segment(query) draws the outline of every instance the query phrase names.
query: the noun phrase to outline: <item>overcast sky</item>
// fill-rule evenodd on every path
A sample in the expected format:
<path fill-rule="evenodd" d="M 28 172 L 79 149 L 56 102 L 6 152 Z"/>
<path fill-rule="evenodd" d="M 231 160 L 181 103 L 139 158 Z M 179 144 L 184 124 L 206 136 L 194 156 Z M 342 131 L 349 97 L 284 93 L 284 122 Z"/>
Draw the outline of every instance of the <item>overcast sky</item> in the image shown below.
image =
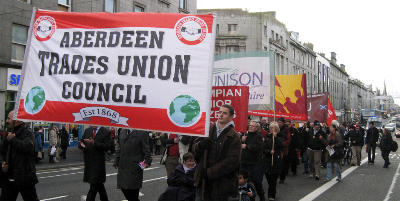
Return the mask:
<path fill-rule="evenodd" d="M 399 67 L 400 49 L 400 2 L 396 0 L 337 0 L 333 1 L 319 0 L 224 0 L 197 0 L 197 9 L 214 8 L 243 8 L 252 12 L 267 11 L 276 11 L 276 16 L 278 20 L 284 23 L 289 31 L 294 31 L 299 32 L 301 42 L 310 42 L 314 44 L 314 51 L 325 53 L 329 58 L 332 51 L 336 52 L 338 64 L 346 64 L 346 70 L 352 78 L 356 78 L 362 81 L 366 84 L 372 84 L 375 91 L 376 87 L 383 89 L 383 84 L 386 79 L 387 90 L 389 94 L 399 98 L 395 99 L 396 103 L 400 105 L 400 71 Z"/>

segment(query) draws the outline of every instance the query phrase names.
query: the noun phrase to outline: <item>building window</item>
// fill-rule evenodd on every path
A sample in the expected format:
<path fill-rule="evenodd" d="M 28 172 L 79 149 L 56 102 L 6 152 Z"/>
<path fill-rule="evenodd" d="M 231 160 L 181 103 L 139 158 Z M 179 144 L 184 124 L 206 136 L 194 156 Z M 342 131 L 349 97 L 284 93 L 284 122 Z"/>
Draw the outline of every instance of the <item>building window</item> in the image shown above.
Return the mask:
<path fill-rule="evenodd" d="M 267 37 L 267 27 L 268 26 L 264 25 L 264 36 Z"/>
<path fill-rule="evenodd" d="M 31 3 L 31 0 L 19 0 L 17 1 L 23 2 L 29 4 Z"/>
<path fill-rule="evenodd" d="M 187 0 L 179 0 L 179 8 L 185 10 L 187 10 Z"/>
<path fill-rule="evenodd" d="M 144 12 L 145 10 L 143 6 L 138 5 L 134 5 L 134 12 Z"/>
<path fill-rule="evenodd" d="M 216 34 L 219 35 L 219 24 L 217 24 L 216 27 Z"/>
<path fill-rule="evenodd" d="M 275 35 L 273 30 L 271 30 L 271 34 L 273 41 L 274 39 L 274 35 Z"/>
<path fill-rule="evenodd" d="M 238 52 L 239 52 L 239 46 L 226 46 L 227 50 L 227 53 Z"/>
<path fill-rule="evenodd" d="M 105 12 L 109 12 L 112 13 L 116 11 L 115 6 L 115 0 L 105 0 L 105 4 L 104 9 Z"/>
<path fill-rule="evenodd" d="M 228 24 L 228 33 L 231 34 L 236 34 L 237 28 L 237 24 Z"/>
<path fill-rule="evenodd" d="M 14 61 L 18 62 L 22 62 L 24 58 L 25 49 L 27 40 L 28 27 L 26 26 L 19 25 L 15 24 L 13 24 L 12 29 L 12 55 L 11 59 Z"/>
<path fill-rule="evenodd" d="M 58 11 L 61 11 L 68 12 L 70 7 L 70 0 L 58 0 Z"/>

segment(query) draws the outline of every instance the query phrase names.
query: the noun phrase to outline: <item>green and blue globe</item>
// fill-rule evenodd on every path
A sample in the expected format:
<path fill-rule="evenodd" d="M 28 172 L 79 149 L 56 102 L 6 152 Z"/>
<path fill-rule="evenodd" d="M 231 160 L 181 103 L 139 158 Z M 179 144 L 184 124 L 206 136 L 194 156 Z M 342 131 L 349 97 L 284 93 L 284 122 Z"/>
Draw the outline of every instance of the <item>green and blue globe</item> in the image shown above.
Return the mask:
<path fill-rule="evenodd" d="M 38 86 L 35 86 L 29 91 L 25 99 L 24 105 L 25 109 L 26 112 L 30 114 L 35 114 L 41 111 L 41 110 L 45 104 L 46 99 L 45 98 L 45 94 L 44 89 Z"/>
<path fill-rule="evenodd" d="M 176 125 L 182 127 L 188 127 L 194 125 L 200 118 L 201 114 L 200 110 L 200 106 L 197 100 L 192 97 L 188 95 L 179 95 L 171 102 L 168 111 L 168 115 L 172 122 Z"/>

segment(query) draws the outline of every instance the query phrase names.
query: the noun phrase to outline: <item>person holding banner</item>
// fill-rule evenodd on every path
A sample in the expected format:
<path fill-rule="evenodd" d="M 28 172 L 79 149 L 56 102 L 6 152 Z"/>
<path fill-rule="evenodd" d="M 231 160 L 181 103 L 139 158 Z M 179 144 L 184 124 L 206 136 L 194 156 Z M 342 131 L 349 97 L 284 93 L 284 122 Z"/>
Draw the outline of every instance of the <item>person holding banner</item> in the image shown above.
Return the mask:
<path fill-rule="evenodd" d="M 34 144 L 34 136 L 26 127 L 22 121 L 13 120 L 14 111 L 11 111 L 8 116 L 6 121 L 8 125 L 9 131 L 6 137 L 3 141 L 1 152 L 3 158 L 1 170 L 4 178 L 5 179 L 1 181 L 3 186 L 0 198 L 0 201 L 16 201 L 19 193 L 20 193 L 24 201 L 39 201 L 35 186 L 38 182 L 35 165 Z"/>
<path fill-rule="evenodd" d="M 193 149 L 199 165 L 195 173 L 196 201 L 227 201 L 229 198 L 237 193 L 237 189 L 238 179 L 237 174 L 240 163 L 241 144 L 239 136 L 234 129 L 233 119 L 235 112 L 233 106 L 224 104 L 220 108 L 218 112 L 218 121 L 210 126 L 209 137 L 203 139 L 199 139 L 194 142 Z"/>
<path fill-rule="evenodd" d="M 108 201 L 108 198 L 106 190 L 104 186 L 104 182 L 106 181 L 105 156 L 105 152 L 112 149 L 114 144 L 110 132 L 107 128 L 98 126 L 99 127 L 93 126 L 92 127 L 85 129 L 83 136 L 78 146 L 79 148 L 83 150 L 84 156 L 84 176 L 83 181 L 89 183 L 90 187 L 86 200 L 89 201 L 95 201 L 96 195 L 99 191 L 100 199 L 102 201 Z"/>
<path fill-rule="evenodd" d="M 280 173 L 281 159 L 281 151 L 283 142 L 283 138 L 278 135 L 280 128 L 276 122 L 271 122 L 269 127 L 270 131 L 264 139 L 263 154 L 263 161 L 265 165 L 265 176 L 269 185 L 268 190 L 268 199 L 272 201 L 276 199 L 276 186 L 278 178 Z"/>
<path fill-rule="evenodd" d="M 145 131 L 134 130 L 126 129 L 121 129 L 123 130 L 119 133 L 117 142 L 118 144 L 116 152 L 116 157 L 114 163 L 114 167 L 118 168 L 117 183 L 117 188 L 121 190 L 127 200 L 132 201 L 139 201 L 139 190 L 142 186 L 143 178 L 143 170 L 151 165 L 152 160 L 151 153 L 149 145 L 149 133 Z"/>

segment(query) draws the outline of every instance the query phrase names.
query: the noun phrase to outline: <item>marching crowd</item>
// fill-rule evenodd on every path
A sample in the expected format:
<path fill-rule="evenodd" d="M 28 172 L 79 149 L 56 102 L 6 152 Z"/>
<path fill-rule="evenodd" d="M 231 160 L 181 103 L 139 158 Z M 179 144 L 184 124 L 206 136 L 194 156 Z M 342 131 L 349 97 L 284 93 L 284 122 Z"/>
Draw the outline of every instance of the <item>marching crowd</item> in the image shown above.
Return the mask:
<path fill-rule="evenodd" d="M 84 153 L 84 172 L 83 181 L 89 183 L 90 187 L 86 200 L 94 201 L 98 192 L 101 201 L 108 201 L 107 191 L 104 185 L 106 179 L 105 152 L 115 151 L 114 167 L 118 169 L 117 186 L 129 201 L 139 200 L 139 193 L 143 180 L 143 170 L 151 165 L 153 152 L 163 155 L 160 162 L 166 166 L 168 188 L 159 195 L 159 201 L 222 201 L 235 200 L 242 201 L 267 200 L 275 200 L 277 185 L 285 183 L 290 171 L 295 177 L 300 172 L 317 180 L 322 179 L 321 168 L 327 168 L 327 173 L 324 180 L 329 181 L 336 175 L 336 181 L 341 182 L 341 171 L 345 150 L 352 150 L 351 165 L 360 166 L 362 148 L 366 147 L 369 164 L 374 164 L 376 146 L 380 146 L 385 168 L 389 166 L 389 153 L 397 148 L 388 129 L 379 130 L 371 123 L 368 129 L 364 130 L 359 124 L 339 124 L 336 120 L 329 126 L 318 121 L 295 124 L 281 117 L 277 120 L 269 123 L 264 119 L 258 121 L 249 119 L 247 133 L 235 132 L 233 120 L 235 112 L 231 105 L 221 105 L 217 122 L 210 125 L 209 137 L 205 138 L 155 133 L 130 129 L 119 129 L 115 134 L 115 143 L 112 132 L 107 128 L 92 126 L 86 129 L 78 146 Z M 35 185 L 38 181 L 36 174 L 35 165 L 40 147 L 36 147 L 39 142 L 36 137 L 37 129 L 33 135 L 21 121 L 12 120 L 13 111 L 7 116 L 8 131 L 1 141 L 1 155 L 2 167 L 0 175 L 0 185 L 2 189 L 0 201 L 15 201 L 20 192 L 24 200 L 38 201 Z M 65 157 L 66 149 L 65 144 L 61 143 L 61 158 Z M 55 134 L 50 131 L 50 143 L 58 143 L 51 136 Z M 264 175 L 269 186 L 263 186 Z M 54 157 L 49 157 L 50 162 L 54 162 Z"/>

